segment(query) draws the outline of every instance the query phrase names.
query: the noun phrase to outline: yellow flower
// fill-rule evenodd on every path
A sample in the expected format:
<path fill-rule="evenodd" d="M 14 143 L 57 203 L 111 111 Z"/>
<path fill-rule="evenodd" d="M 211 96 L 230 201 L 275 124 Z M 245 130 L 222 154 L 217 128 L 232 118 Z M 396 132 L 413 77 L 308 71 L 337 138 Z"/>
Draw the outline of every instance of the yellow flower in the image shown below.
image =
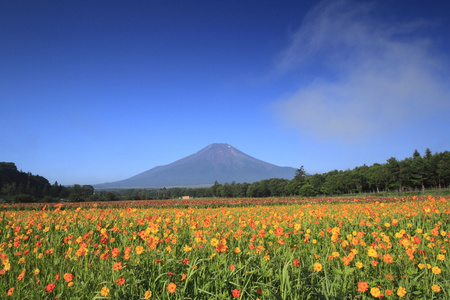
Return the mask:
<path fill-rule="evenodd" d="M 210 242 L 211 246 L 215 247 L 219 244 L 219 240 L 215 238 L 212 238 Z"/>
<path fill-rule="evenodd" d="M 238 254 L 242 252 L 241 251 L 240 247 L 236 247 L 235 249 L 234 247 L 234 253 Z"/>
<path fill-rule="evenodd" d="M 100 295 L 101 294 L 102 297 L 105 297 L 109 295 L 110 290 L 105 286 L 101 289 Z"/>
<path fill-rule="evenodd" d="M 320 272 L 322 269 L 322 265 L 320 263 L 316 262 L 317 263 L 314 263 L 313 267 L 316 272 Z"/>
<path fill-rule="evenodd" d="M 407 294 L 406 289 L 400 286 L 397 291 L 397 295 L 400 297 L 402 297 L 406 295 Z"/>
<path fill-rule="evenodd" d="M 442 273 L 441 272 L 441 269 L 437 266 L 436 266 L 432 268 L 432 272 L 437 275 L 438 274 Z"/>
<path fill-rule="evenodd" d="M 333 252 L 332 255 L 335 259 L 336 258 L 340 256 L 339 252 Z"/>
<path fill-rule="evenodd" d="M 37 275 L 41 272 L 40 271 L 39 269 L 35 269 L 34 272 L 35 275 Z"/>
<path fill-rule="evenodd" d="M 144 295 L 145 300 L 146 299 L 148 299 L 152 296 L 152 292 L 150 291 L 146 291 Z"/>
<path fill-rule="evenodd" d="M 143 253 L 144 249 L 142 246 L 136 246 L 135 250 L 136 254 L 137 254 L 139 255 Z"/>
<path fill-rule="evenodd" d="M 363 268 L 363 263 L 358 261 L 359 262 L 354 263 L 356 264 L 354 265 L 360 269 Z"/>
<path fill-rule="evenodd" d="M 435 284 L 431 287 L 434 293 L 435 292 L 440 292 L 441 290 L 440 286 Z"/>
<path fill-rule="evenodd" d="M 371 257 L 375 257 L 375 259 L 378 255 L 377 251 L 375 249 L 371 248 L 369 248 L 368 252 L 368 256 Z"/>
<path fill-rule="evenodd" d="M 74 284 L 74 282 L 72 281 L 68 283 L 68 287 L 72 287 Z"/>
<path fill-rule="evenodd" d="M 192 247 L 191 247 L 187 245 L 186 244 L 183 248 L 183 249 L 185 252 L 189 252 L 192 251 Z"/>
<path fill-rule="evenodd" d="M 438 256 L 437 254 L 437 259 L 443 261 L 445 260 L 445 255 L 441 254 L 439 254 Z"/>
<path fill-rule="evenodd" d="M 425 268 L 425 265 L 423 263 L 419 263 L 418 265 L 419 269 L 421 269 Z"/>
<path fill-rule="evenodd" d="M 373 297 L 378 298 L 381 294 L 381 292 L 379 288 L 371 288 L 370 292 Z"/>

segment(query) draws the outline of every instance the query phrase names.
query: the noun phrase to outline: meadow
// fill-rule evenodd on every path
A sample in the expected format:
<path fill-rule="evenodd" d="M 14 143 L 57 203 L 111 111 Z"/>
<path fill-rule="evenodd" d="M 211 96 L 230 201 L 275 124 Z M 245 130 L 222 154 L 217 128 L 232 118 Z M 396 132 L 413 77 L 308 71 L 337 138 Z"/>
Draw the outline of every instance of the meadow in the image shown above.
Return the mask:
<path fill-rule="evenodd" d="M 450 299 L 450 265 L 448 257 L 450 234 L 450 197 L 415 196 L 390 198 L 246 199 L 220 199 L 118 202 L 106 203 L 77 203 L 38 205 L 3 205 L 0 217 L 0 299 L 25 299 L 296 299 Z"/>

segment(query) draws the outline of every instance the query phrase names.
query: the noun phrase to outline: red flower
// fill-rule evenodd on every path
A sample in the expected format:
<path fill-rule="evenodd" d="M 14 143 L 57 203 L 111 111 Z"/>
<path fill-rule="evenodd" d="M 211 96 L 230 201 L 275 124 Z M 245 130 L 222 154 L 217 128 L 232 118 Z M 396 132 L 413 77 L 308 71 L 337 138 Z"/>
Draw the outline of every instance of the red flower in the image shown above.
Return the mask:
<path fill-rule="evenodd" d="M 116 282 L 118 285 L 123 285 L 125 283 L 125 279 L 122 277 L 121 277 L 117 279 Z"/>
<path fill-rule="evenodd" d="M 284 235 L 284 229 L 280 227 L 277 227 L 274 232 L 277 237 L 279 237 L 283 235 Z"/>
<path fill-rule="evenodd" d="M 233 290 L 232 293 L 233 297 L 238 298 L 239 298 L 241 292 L 237 289 Z"/>
<path fill-rule="evenodd" d="M 301 262 L 297 259 L 294 259 L 293 262 L 293 266 L 298 267 L 299 267 L 300 263 Z"/>
<path fill-rule="evenodd" d="M 54 283 L 49 283 L 46 288 L 47 293 L 48 292 L 52 292 L 55 287 L 56 287 Z"/>
<path fill-rule="evenodd" d="M 120 250 L 117 248 L 113 248 L 111 252 L 113 257 L 118 257 L 120 254 Z"/>
<path fill-rule="evenodd" d="M 259 295 L 263 294 L 262 293 L 262 289 L 260 288 L 258 288 L 256 293 Z"/>
<path fill-rule="evenodd" d="M 191 261 L 187 258 L 184 258 L 182 262 L 183 264 L 187 264 Z"/>

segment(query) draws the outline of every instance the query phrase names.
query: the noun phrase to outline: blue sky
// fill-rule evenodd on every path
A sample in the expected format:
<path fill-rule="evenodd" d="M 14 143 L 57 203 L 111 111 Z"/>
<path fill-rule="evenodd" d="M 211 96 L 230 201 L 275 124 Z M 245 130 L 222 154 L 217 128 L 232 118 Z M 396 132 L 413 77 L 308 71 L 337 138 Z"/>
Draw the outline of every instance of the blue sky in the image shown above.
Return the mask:
<path fill-rule="evenodd" d="M 51 183 L 70 184 L 94 184 L 122 180 L 159 165 L 167 164 L 191 154 L 212 143 L 227 143 L 256 158 L 281 166 L 303 167 L 310 173 L 350 169 L 363 164 L 383 163 L 392 156 L 401 159 L 411 156 L 416 148 L 422 155 L 428 147 L 434 152 L 450 151 L 450 1 L 288 1 L 162 1 L 18 1 L 0 2 L 0 161 L 14 162 L 19 169 L 46 177 Z"/>

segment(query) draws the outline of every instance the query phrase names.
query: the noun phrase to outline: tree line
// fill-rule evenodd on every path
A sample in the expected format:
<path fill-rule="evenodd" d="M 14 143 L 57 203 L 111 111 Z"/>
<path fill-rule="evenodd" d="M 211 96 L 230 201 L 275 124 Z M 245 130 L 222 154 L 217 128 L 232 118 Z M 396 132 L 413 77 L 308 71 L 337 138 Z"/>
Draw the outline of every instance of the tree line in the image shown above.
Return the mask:
<path fill-rule="evenodd" d="M 28 172 L 19 171 L 14 163 L 10 162 L 0 162 L 0 200 L 3 202 L 22 203 L 39 202 L 58 202 L 62 200 L 71 201 L 84 201 L 89 200 L 94 193 L 94 188 L 90 185 L 76 185 L 68 187 L 61 185 L 56 181 L 52 186 L 47 179 L 41 176 L 32 174 Z"/>
<path fill-rule="evenodd" d="M 211 187 L 191 188 L 130 189 L 120 190 L 103 190 L 95 191 L 92 185 L 74 185 L 69 187 L 60 185 L 56 182 L 52 185 L 44 177 L 23 172 L 18 170 L 14 163 L 6 162 L 0 162 L 0 200 L 4 202 L 39 202 L 72 201 L 100 201 L 133 200 L 172 199 L 188 195 L 195 198 L 214 197 L 232 198 L 247 197 L 268 197 L 291 196 L 313 197 L 320 195 L 336 195 L 360 193 L 399 192 L 448 188 L 450 184 L 450 151 L 432 154 L 427 148 L 423 157 L 416 149 L 411 157 L 400 160 L 392 157 L 382 164 L 376 163 L 370 166 L 365 165 L 345 170 L 335 170 L 320 174 L 307 174 L 303 166 L 298 169 L 293 180 L 274 178 L 251 183 L 220 183 L 216 182 Z"/>
<path fill-rule="evenodd" d="M 370 166 L 365 165 L 345 170 L 335 170 L 320 174 L 307 174 L 303 166 L 298 169 L 294 178 L 290 180 L 277 178 L 267 179 L 252 183 L 238 183 L 234 182 L 221 184 L 216 181 L 213 186 L 206 188 L 168 188 L 147 190 L 143 189 L 132 189 L 116 191 L 117 196 L 124 199 L 142 200 L 178 198 L 187 195 L 193 197 L 222 197 L 226 198 L 253 197 L 268 197 L 293 196 L 312 197 L 322 195 L 336 195 L 362 193 L 421 191 L 428 189 L 441 189 L 450 187 L 450 151 L 432 154 L 431 149 L 426 149 L 423 157 L 416 149 L 411 157 L 400 160 L 392 157 L 382 164 L 376 163 Z"/>

